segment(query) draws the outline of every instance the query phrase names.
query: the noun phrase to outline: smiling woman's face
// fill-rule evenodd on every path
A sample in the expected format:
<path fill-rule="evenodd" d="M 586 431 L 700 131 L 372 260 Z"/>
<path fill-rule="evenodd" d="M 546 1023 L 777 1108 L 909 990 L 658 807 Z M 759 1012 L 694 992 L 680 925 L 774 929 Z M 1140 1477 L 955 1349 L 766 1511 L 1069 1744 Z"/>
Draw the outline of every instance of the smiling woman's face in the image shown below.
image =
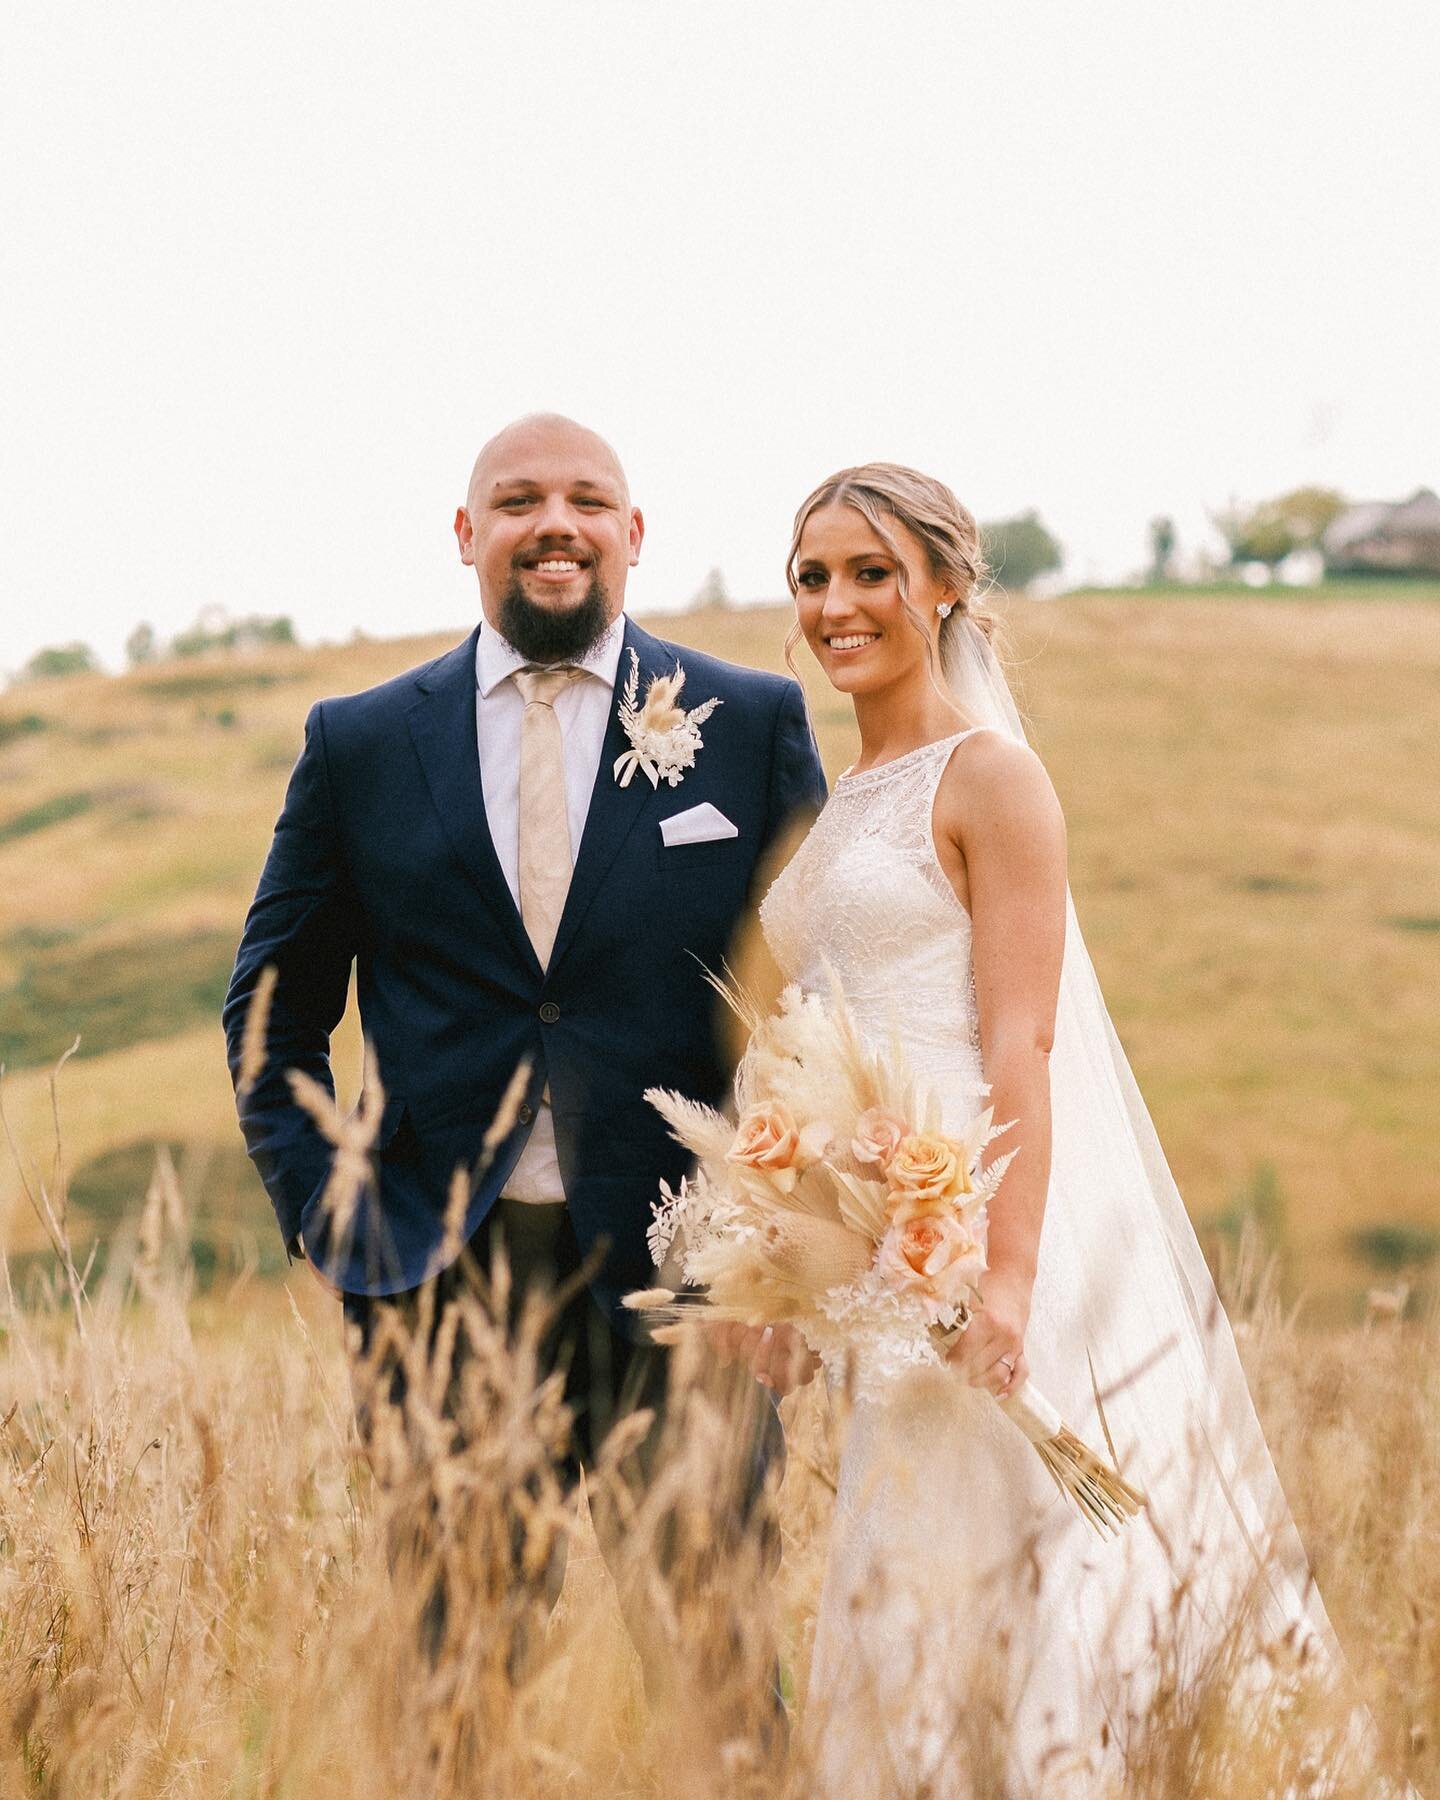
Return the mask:
<path fill-rule="evenodd" d="M 927 644 L 909 614 L 914 612 L 926 626 L 932 646 L 938 645 L 937 605 L 949 595 L 930 569 L 923 548 L 912 532 L 896 520 L 888 526 L 906 572 L 909 613 L 901 596 L 896 555 L 856 508 L 841 503 L 815 508 L 804 524 L 796 554 L 796 612 L 802 633 L 834 687 L 851 695 L 876 690 L 911 676 L 928 662 Z"/>

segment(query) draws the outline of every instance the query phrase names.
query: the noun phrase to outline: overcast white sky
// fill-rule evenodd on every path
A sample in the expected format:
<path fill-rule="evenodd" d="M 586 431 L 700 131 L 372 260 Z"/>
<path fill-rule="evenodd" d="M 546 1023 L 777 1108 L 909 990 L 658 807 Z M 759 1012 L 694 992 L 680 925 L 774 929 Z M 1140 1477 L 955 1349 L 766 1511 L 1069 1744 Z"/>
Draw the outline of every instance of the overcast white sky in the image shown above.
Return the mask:
<path fill-rule="evenodd" d="M 1212 507 L 1316 479 L 1368 498 L 1440 484 L 1440 28 L 1431 5 L 1310 0 L 971 4 L 971 0 L 550 1 L 528 6 L 327 3 L 7 0 L 0 29 L 0 408 L 0 671 L 43 644 L 81 636 L 112 662 L 137 619 L 173 632 L 205 605 L 292 614 L 307 639 L 465 624 L 477 610 L 472 575 L 456 561 L 450 522 L 478 442 L 511 415 L 552 406 L 600 427 L 621 449 L 650 532 L 629 594 L 637 611 L 683 601 L 717 563 L 738 598 L 778 594 L 790 515 L 809 487 L 839 464 L 878 455 L 939 472 L 983 518 L 1035 505 L 1065 543 L 1071 575 L 1123 577 L 1144 561 L 1146 520 L 1168 510 L 1194 545 Z"/>

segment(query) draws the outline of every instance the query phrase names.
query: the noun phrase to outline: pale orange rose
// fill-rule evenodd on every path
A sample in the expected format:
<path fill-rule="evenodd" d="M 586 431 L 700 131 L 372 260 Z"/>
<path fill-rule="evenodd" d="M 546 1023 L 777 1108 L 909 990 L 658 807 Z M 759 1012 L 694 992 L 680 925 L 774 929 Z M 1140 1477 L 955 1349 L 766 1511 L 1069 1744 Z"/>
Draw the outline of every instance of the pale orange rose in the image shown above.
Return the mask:
<path fill-rule="evenodd" d="M 969 1193 L 971 1186 L 961 1147 L 953 1140 L 937 1133 L 913 1133 L 902 1139 L 888 1165 L 887 1174 L 893 1188 L 918 1199 L 936 1202 Z"/>
<path fill-rule="evenodd" d="M 787 1108 L 778 1104 L 759 1104 L 748 1109 L 739 1121 L 727 1161 L 739 1167 L 753 1169 L 774 1175 L 781 1175 L 794 1169 L 800 1147 L 800 1133 L 795 1120 Z"/>
<path fill-rule="evenodd" d="M 873 1107 L 866 1110 L 857 1121 L 851 1147 L 854 1157 L 863 1164 L 875 1164 L 886 1170 L 899 1145 L 906 1135 L 907 1127 L 904 1121 L 878 1107 Z"/>
<path fill-rule="evenodd" d="M 918 1295 L 928 1316 L 934 1322 L 942 1309 L 968 1303 L 986 1266 L 984 1247 L 951 1206 L 911 1201 L 898 1208 L 877 1253 L 876 1266 L 886 1283 L 898 1291 Z"/>

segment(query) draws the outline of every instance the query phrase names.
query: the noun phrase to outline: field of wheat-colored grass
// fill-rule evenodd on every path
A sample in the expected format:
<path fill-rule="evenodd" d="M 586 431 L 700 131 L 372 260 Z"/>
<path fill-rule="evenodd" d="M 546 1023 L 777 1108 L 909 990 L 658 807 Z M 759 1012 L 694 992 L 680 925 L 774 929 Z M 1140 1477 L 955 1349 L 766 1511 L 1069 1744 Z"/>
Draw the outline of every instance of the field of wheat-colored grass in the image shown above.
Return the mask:
<path fill-rule="evenodd" d="M 774 1504 L 780 1554 L 717 1529 L 735 1392 L 703 1357 L 690 1358 L 673 1391 L 671 1454 L 640 1499 L 604 1461 L 591 1472 L 586 1511 L 563 1499 L 548 1471 L 564 1416 L 537 1380 L 527 1323 L 506 1343 L 474 1303 L 460 1324 L 474 1345 L 455 1431 L 423 1364 L 408 1415 L 382 1417 L 369 1462 L 357 1447 L 334 1305 L 306 1283 L 292 1299 L 252 1280 L 193 1297 L 182 1192 L 163 1176 L 151 1190 L 137 1252 L 123 1273 L 114 1259 L 92 1296 L 61 1279 L 49 1301 L 22 1309 L 0 1292 L 0 1359 L 7 1398 L 0 1441 L 0 1791 L 18 1796 L 214 1797 L 567 1796 L 808 1800 L 818 1710 L 781 1720 L 770 1697 L 776 1672 L 793 1716 L 803 1692 L 845 1408 L 814 1385 L 785 1403 L 790 1455 Z M 1277 1800 L 1291 1793 L 1364 1800 L 1383 1793 L 1381 1768 L 1435 1793 L 1440 1771 L 1440 1397 L 1436 1329 L 1375 1317 L 1368 1329 L 1302 1336 L 1253 1272 L 1227 1290 L 1258 1404 L 1349 1664 L 1343 1694 L 1284 1652 L 1271 1665 L 1290 1696 L 1283 1718 L 1247 1703 L 1225 1652 L 1170 1680 L 1187 1647 L 1156 1617 L 1154 1696 L 1130 1730 L 1125 1785 L 1095 1783 L 1094 1800 Z M 1008 1800 L 1006 1698 L 1015 1674 L 985 1650 L 979 1679 L 949 1720 L 948 1757 L 981 1772 L 976 1793 Z M 1357 1695 L 1374 1725 L 1354 1757 Z"/>
<path fill-rule="evenodd" d="M 1008 605 L 1009 655 L 1034 734 L 1067 808 L 1076 901 L 1108 998 L 1192 1213 L 1203 1227 L 1257 1210 L 1317 1322 L 1358 1318 L 1366 1286 L 1433 1252 L 1440 1207 L 1433 1115 L 1440 1059 L 1432 1002 L 1440 975 L 1440 602 L 1419 588 L 1400 597 L 1090 596 Z M 82 1046 L 65 1084 L 78 1225 L 106 1233 L 134 1202 L 134 1174 L 161 1141 L 189 1157 L 215 1260 L 275 1259 L 266 1204 L 240 1155 L 217 1026 L 218 1001 L 310 702 L 384 679 L 459 641 L 460 627 L 428 638 L 346 644 L 16 688 L 0 700 L 0 1045 L 12 1121 L 29 1133 L 45 1119 L 44 1069 L 79 1034 Z M 645 621 L 660 633 L 757 666 L 782 667 L 787 608 L 713 609 Z M 800 653 L 826 766 L 833 777 L 854 749 L 850 715 Z M 10 1168 L 0 1170 L 0 1233 L 13 1254 L 41 1247 Z M 341 1091 L 358 1087 L 359 1049 L 353 1014 L 336 1043 Z"/>
<path fill-rule="evenodd" d="M 0 1196 L 0 1794 L 120 1797 L 486 1795 L 805 1796 L 813 1792 L 807 1720 L 782 1731 L 767 1697 L 776 1660 L 792 1709 L 803 1692 L 844 1408 L 813 1387 L 785 1403 L 792 1452 L 775 1502 L 783 1556 L 715 1535 L 713 1503 L 736 1389 L 703 1364 L 684 1371 L 675 1457 L 637 1512 L 616 1469 L 596 1469 L 586 1516 L 561 1501 L 545 1469 L 563 1419 L 534 1381 L 525 1339 L 501 1345 L 478 1311 L 467 1326 L 481 1350 L 465 1403 L 485 1425 L 467 1449 L 427 1404 L 360 1453 L 336 1307 L 300 1270 L 279 1282 L 266 1210 L 238 1162 L 215 1006 L 310 700 L 383 679 L 459 639 L 358 644 L 14 690 L 0 701 L 0 998 L 5 1118 L 15 1144 Z M 1112 1008 L 1196 1219 L 1255 1213 L 1244 1248 L 1281 1253 L 1263 1276 L 1209 1225 L 1257 1406 L 1389 1771 L 1440 1793 L 1440 1323 L 1423 1277 L 1440 1204 L 1433 1117 L 1440 1052 L 1433 1007 L 1440 942 L 1440 608 L 1431 600 L 1082 597 L 1009 609 L 1011 661 L 1069 818 L 1075 895 Z M 1220 1664 L 1205 1679 L 1161 1688 L 1134 1744 L 1127 1797 L 1247 1800 L 1303 1791 L 1302 1761 L 1344 1730 L 1337 1703 L 1305 1688 L 1285 1729 L 1245 1716 Z M 666 635 L 762 666 L 780 666 L 786 615 L 781 609 L 707 611 L 654 622 Z M 1004 1715 L 976 1705 L 954 1721 L 972 1767 L 1004 1755 Z M 854 748 L 844 707 L 807 682 L 830 774 Z M 360 1047 L 352 1019 L 336 1045 L 342 1091 L 356 1089 Z M 451 1602 L 437 1640 L 425 1600 L 442 1570 Z M 1382 1792 L 1369 1772 L 1333 1785 L 1337 1800 Z M 46 1069 L 79 1031 L 83 1047 L 51 1087 Z M 554 1612 L 552 1542 L 570 1545 Z M 1369 1227 L 1390 1251 L 1359 1255 L 1352 1235 Z M 437 1521 L 417 1546 L 403 1528 L 420 1515 Z"/>

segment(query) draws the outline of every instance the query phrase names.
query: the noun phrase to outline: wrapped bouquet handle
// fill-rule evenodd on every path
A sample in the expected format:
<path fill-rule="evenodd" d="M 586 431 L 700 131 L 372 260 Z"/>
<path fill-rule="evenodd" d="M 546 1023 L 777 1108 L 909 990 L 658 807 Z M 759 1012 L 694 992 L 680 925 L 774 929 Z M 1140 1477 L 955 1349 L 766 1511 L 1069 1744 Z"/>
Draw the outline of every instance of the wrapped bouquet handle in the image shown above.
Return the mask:
<path fill-rule="evenodd" d="M 996 1402 L 1032 1444 L 1063 1495 L 1067 1495 L 1102 1535 L 1114 1533 L 1145 1506 L 1144 1495 L 1064 1424 L 1059 1412 L 1028 1379 L 1017 1392 Z"/>

